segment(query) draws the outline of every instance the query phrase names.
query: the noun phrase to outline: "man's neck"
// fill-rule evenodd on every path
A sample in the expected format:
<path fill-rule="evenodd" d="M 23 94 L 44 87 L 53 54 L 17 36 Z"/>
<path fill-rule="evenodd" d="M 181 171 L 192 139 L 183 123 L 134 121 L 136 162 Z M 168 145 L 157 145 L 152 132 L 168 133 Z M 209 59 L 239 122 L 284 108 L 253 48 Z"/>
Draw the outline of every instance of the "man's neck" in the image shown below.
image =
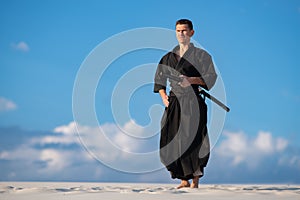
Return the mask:
<path fill-rule="evenodd" d="M 179 47 L 179 56 L 182 57 L 184 53 L 188 50 L 189 46 L 190 43 L 183 43 L 185 44 L 181 43 L 179 45 L 180 49 Z"/>

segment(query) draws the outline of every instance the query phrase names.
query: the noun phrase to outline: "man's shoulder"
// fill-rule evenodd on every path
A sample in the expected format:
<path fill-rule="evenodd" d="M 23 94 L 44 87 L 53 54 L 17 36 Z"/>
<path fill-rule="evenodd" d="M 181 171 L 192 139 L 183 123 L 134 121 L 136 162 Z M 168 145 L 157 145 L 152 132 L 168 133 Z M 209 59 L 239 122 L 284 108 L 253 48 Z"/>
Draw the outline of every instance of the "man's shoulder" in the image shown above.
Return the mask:
<path fill-rule="evenodd" d="M 162 56 L 161 60 L 165 60 L 169 59 L 170 55 L 174 52 L 171 51 L 169 52 L 168 52 Z"/>
<path fill-rule="evenodd" d="M 209 54 L 207 50 L 202 47 L 194 46 L 194 51 L 198 53 L 202 53 Z"/>
<path fill-rule="evenodd" d="M 165 57 L 170 56 L 173 52 L 174 51 L 170 51 L 166 53 L 166 55 L 165 53 L 163 57 Z"/>
<path fill-rule="evenodd" d="M 194 53 L 196 57 L 201 57 L 202 58 L 207 57 L 211 57 L 210 53 L 205 49 L 201 47 L 194 47 Z"/>

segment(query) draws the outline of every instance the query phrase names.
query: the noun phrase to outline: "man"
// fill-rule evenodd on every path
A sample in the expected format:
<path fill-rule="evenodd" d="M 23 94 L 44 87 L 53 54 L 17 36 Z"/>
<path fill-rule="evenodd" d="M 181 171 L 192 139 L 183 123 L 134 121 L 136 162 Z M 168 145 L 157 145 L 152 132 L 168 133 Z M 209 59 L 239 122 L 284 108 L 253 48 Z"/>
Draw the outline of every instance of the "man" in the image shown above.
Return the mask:
<path fill-rule="evenodd" d="M 176 35 L 179 45 L 162 57 L 156 71 L 155 77 L 154 92 L 159 93 L 162 99 L 165 109 L 161 122 L 160 153 L 161 160 L 171 174 L 172 178 L 176 178 L 181 179 L 181 183 L 177 188 L 187 187 L 198 188 L 199 178 L 202 177 L 209 158 L 210 151 L 209 140 L 207 132 L 207 107 L 204 100 L 199 93 L 199 87 L 209 90 L 215 83 L 217 77 L 211 57 L 205 50 L 196 47 L 189 41 L 194 33 L 193 25 L 191 21 L 186 19 L 181 19 L 176 22 Z M 166 88 L 168 77 L 171 88 L 169 95 L 167 95 Z M 169 78 L 172 76 L 179 76 L 181 80 Z M 192 179 L 191 183 L 188 181 Z"/>

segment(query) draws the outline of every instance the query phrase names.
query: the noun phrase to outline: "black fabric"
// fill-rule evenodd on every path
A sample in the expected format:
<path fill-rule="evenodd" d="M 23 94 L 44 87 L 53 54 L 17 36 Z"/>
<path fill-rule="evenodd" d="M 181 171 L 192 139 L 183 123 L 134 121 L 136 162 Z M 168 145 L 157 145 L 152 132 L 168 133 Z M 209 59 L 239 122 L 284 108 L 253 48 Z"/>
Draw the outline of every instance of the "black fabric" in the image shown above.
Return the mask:
<path fill-rule="evenodd" d="M 199 167 L 203 174 L 203 171 L 208 162 L 210 153 L 209 139 L 207 131 L 207 107 L 204 100 L 199 94 L 198 85 L 192 85 L 191 87 L 183 88 L 175 81 L 170 80 L 171 91 L 169 97 L 169 106 L 165 110 L 161 122 L 160 155 L 161 161 L 171 173 L 172 178 L 177 178 L 186 180 L 193 178 L 193 174 Z M 175 52 L 177 47 L 162 58 L 157 68 L 155 79 L 154 92 L 157 92 L 161 89 L 166 89 L 167 81 L 163 74 L 168 74 L 177 75 L 182 74 L 191 77 L 202 77 L 206 84 L 203 88 L 210 89 L 216 81 L 216 75 L 210 55 L 205 51 L 192 45 L 178 62 Z"/>
<path fill-rule="evenodd" d="M 210 90 L 215 83 L 217 76 L 211 56 L 204 50 L 196 47 L 192 44 L 189 45 L 191 46 L 178 62 L 176 52 L 178 50 L 178 46 L 174 48 L 172 52 L 169 52 L 165 55 L 161 59 L 157 68 L 154 81 L 154 92 L 157 93 L 161 89 L 166 89 L 167 82 L 167 78 L 163 74 L 179 75 L 183 75 L 191 77 L 199 77 L 203 79 L 205 83 L 205 86 L 201 86 L 206 90 Z M 173 91 L 182 92 L 185 90 L 180 87 L 176 81 L 169 80 Z M 193 89 L 198 90 L 199 85 L 192 85 Z"/>

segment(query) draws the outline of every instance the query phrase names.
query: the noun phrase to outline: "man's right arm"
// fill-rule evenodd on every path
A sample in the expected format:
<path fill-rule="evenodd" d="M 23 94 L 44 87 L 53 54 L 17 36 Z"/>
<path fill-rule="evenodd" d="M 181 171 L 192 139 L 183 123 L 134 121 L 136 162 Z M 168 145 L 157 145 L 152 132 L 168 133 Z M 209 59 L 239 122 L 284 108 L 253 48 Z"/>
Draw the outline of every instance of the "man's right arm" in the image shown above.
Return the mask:
<path fill-rule="evenodd" d="M 166 107 L 170 106 L 169 105 L 169 98 L 167 94 L 166 95 L 166 90 L 165 89 L 161 89 L 160 91 L 159 89 L 159 93 L 162 99 L 163 103 L 165 106 Z"/>

